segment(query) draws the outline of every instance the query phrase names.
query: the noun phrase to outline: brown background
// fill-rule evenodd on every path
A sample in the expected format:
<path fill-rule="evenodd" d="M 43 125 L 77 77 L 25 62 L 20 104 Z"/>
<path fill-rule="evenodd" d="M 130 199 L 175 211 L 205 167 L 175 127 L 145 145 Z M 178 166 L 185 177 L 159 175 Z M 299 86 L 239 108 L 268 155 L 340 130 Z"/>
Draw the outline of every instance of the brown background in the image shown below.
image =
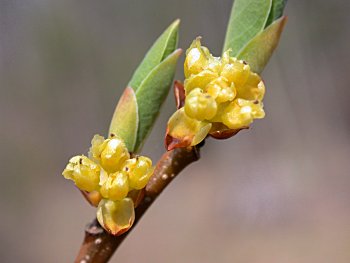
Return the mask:
<path fill-rule="evenodd" d="M 188 168 L 162 195 L 115 255 L 112 262 L 163 262 L 310 263 L 350 263 L 350 172 L 349 99 L 350 95 L 349 46 L 350 2 L 345 0 L 321 1 L 289 1 L 286 11 L 289 18 L 280 46 L 263 75 L 267 88 L 265 103 L 267 115 L 264 120 L 255 122 L 252 128 L 227 141 L 208 141 L 202 152 L 202 159 Z M 60 175 L 69 157 L 87 150 L 90 140 L 95 133 L 105 134 L 116 102 L 135 68 L 153 41 L 171 21 L 178 17 L 182 20 L 179 46 L 185 49 L 198 34 L 215 55 L 220 54 L 232 0 L 211 1 L 159 0 L 138 1 L 48 0 L 0 0 L 0 7 L 0 147 L 0 262 L 71 262 L 80 244 L 84 225 L 93 218 L 95 210 L 89 207 L 74 187 Z M 144 153 L 156 160 L 164 150 L 162 142 L 166 120 L 175 109 L 173 99 L 169 97 L 153 132 L 144 148 Z M 181 61 L 177 77 L 182 78 Z"/>

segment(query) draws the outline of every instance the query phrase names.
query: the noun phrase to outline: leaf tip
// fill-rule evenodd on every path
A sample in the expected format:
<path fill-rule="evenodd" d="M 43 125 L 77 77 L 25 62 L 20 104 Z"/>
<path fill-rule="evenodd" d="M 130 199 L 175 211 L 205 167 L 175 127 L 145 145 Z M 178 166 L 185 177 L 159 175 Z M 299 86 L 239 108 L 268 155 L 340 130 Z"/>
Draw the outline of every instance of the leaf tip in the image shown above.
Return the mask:
<path fill-rule="evenodd" d="M 171 27 L 178 27 L 181 21 L 178 17 L 171 25 Z"/>
<path fill-rule="evenodd" d="M 179 27 L 180 23 L 181 22 L 179 18 L 175 20 L 170 24 L 170 26 L 168 28 L 169 31 L 170 29 L 173 33 L 178 34 Z"/>
<path fill-rule="evenodd" d="M 282 21 L 282 26 L 283 28 L 288 20 L 288 17 L 289 16 L 285 15 L 280 18 Z"/>
<path fill-rule="evenodd" d="M 181 55 L 183 50 L 180 48 L 179 48 L 174 51 L 174 55 L 176 55 L 178 57 Z"/>

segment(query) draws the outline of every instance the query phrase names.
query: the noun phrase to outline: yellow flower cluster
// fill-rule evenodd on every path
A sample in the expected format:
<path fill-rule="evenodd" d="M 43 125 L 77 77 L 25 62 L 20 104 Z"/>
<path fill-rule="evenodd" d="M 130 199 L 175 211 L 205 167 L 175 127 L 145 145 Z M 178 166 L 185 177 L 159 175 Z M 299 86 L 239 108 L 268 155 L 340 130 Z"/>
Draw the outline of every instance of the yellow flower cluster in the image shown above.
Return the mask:
<path fill-rule="evenodd" d="M 89 192 L 98 192 L 102 199 L 99 204 L 97 217 L 101 225 L 113 234 L 125 229 L 125 226 L 132 225 L 134 214 L 134 205 L 131 197 L 129 197 L 130 191 L 139 190 L 145 187 L 149 180 L 153 172 L 152 162 L 149 158 L 142 156 L 131 157 L 123 141 L 115 136 L 107 139 L 99 135 L 95 135 L 92 140 L 92 145 L 89 152 L 89 157 L 82 155 L 72 157 L 62 174 L 67 179 L 73 180 L 77 187 L 81 190 Z M 124 227 L 115 223 L 116 221 L 123 222 Z"/>
<path fill-rule="evenodd" d="M 186 98 L 184 107 L 178 110 L 170 119 L 168 125 L 168 134 L 179 141 L 187 140 L 192 146 L 197 144 L 205 138 L 209 133 L 227 129 L 236 130 L 247 128 L 257 118 L 263 118 L 265 114 L 263 108 L 262 100 L 265 92 L 265 86 L 259 75 L 251 71 L 248 63 L 229 56 L 230 50 L 226 51 L 221 58 L 212 56 L 206 47 L 201 46 L 200 40 L 198 37 L 187 50 L 184 66 L 185 79 L 184 86 Z"/>

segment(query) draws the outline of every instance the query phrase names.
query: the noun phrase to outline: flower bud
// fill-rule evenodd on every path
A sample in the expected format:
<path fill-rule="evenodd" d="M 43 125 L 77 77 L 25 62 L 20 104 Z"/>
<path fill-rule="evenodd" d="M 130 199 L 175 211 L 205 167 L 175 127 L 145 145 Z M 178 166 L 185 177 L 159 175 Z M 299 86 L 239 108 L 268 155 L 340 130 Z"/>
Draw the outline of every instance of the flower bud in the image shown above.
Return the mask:
<path fill-rule="evenodd" d="M 251 73 L 246 82 L 244 86 L 238 87 L 237 90 L 238 97 L 247 100 L 256 100 L 260 101 L 263 99 L 265 92 L 265 88 L 264 84 L 259 75 L 255 74 L 256 73 Z"/>
<path fill-rule="evenodd" d="M 184 87 L 187 95 L 188 94 L 192 91 L 192 90 L 196 88 L 200 88 L 203 90 L 205 90 L 206 86 L 212 81 L 218 77 L 218 74 L 215 72 L 208 70 L 203 70 L 203 71 L 195 75 L 190 76 L 189 78 L 184 81 Z"/>
<path fill-rule="evenodd" d="M 151 159 L 148 158 L 143 156 L 138 156 L 138 157 L 130 159 L 126 161 L 123 168 L 123 172 L 124 172 L 128 173 L 129 177 L 129 182 L 130 188 L 137 189 L 137 190 L 141 189 L 145 187 L 149 180 L 149 179 L 153 173 L 152 163 Z"/>
<path fill-rule="evenodd" d="M 218 57 L 213 57 L 209 52 L 208 50 L 209 56 L 208 55 L 209 60 L 208 60 L 209 62 L 207 68 L 213 72 L 215 72 L 219 73 L 221 71 L 222 67 L 221 59 Z"/>
<path fill-rule="evenodd" d="M 207 119 L 208 120 L 212 118 L 216 115 L 217 109 L 217 104 L 214 99 L 211 95 L 207 93 L 203 93 L 201 89 L 197 88 L 190 92 L 186 98 L 185 103 L 185 111 L 188 116 L 192 118 L 194 118 L 198 120 L 203 120 Z"/>
<path fill-rule="evenodd" d="M 184 65 L 184 69 L 185 77 L 187 78 L 191 76 L 192 74 L 196 74 L 200 72 L 205 69 L 208 65 L 209 61 L 208 60 L 210 54 L 207 48 L 201 46 L 199 37 L 198 39 L 194 40 L 192 44 L 186 53 L 186 57 Z"/>
<path fill-rule="evenodd" d="M 232 61 L 234 63 L 226 64 L 223 68 L 221 74 L 221 76 L 225 77 L 229 82 L 233 82 L 234 83 L 236 87 L 240 87 L 244 85 L 246 82 L 250 74 L 250 69 L 249 65 L 248 65 L 242 61 L 236 60 L 238 59 L 233 58 Z"/>
<path fill-rule="evenodd" d="M 117 173 L 110 174 L 106 180 L 102 185 L 100 189 L 100 193 L 104 198 L 109 199 L 113 201 L 121 200 L 127 196 L 129 190 L 128 175 L 124 172 L 115 172 Z"/>
<path fill-rule="evenodd" d="M 218 103 L 222 103 L 224 102 L 231 101 L 235 98 L 236 94 L 236 91 L 233 83 L 232 82 L 230 86 L 228 82 L 224 77 L 218 77 L 207 85 L 206 90 L 206 92 L 212 96 Z"/>
<path fill-rule="evenodd" d="M 265 114 L 261 104 L 257 101 L 256 103 L 242 99 L 238 99 L 233 102 L 227 107 L 223 116 L 222 117 L 223 124 L 224 124 L 231 129 L 240 129 L 248 127 L 252 122 L 256 118 L 264 118 Z"/>
<path fill-rule="evenodd" d="M 104 172 L 100 167 L 100 166 L 85 156 L 81 155 L 82 156 L 75 156 L 70 159 L 68 164 L 62 173 L 63 176 L 67 179 L 73 180 L 76 185 L 79 189 L 84 190 L 90 192 L 99 189 L 100 174 Z"/>
<path fill-rule="evenodd" d="M 90 155 L 101 164 L 102 167 L 109 173 L 115 172 L 120 169 L 123 164 L 126 160 L 130 158 L 128 151 L 124 143 L 120 138 L 114 137 L 109 139 L 103 140 L 103 136 L 95 135 L 92 141 L 92 145 L 90 149 Z"/>
<path fill-rule="evenodd" d="M 179 147 L 184 147 L 193 146 L 198 144 L 205 139 L 209 132 L 211 128 L 212 124 L 205 121 L 200 121 L 189 117 L 185 112 L 185 108 L 181 108 L 175 112 L 170 118 L 168 122 L 167 131 L 165 141 L 167 149 L 170 150 Z"/>
<path fill-rule="evenodd" d="M 130 229 L 135 219 L 134 206 L 133 202 L 131 198 L 125 198 L 119 201 L 115 201 L 104 199 L 100 201 L 97 211 L 97 219 L 101 226 L 107 231 L 111 234 L 116 236 L 120 235 L 124 233 Z"/>

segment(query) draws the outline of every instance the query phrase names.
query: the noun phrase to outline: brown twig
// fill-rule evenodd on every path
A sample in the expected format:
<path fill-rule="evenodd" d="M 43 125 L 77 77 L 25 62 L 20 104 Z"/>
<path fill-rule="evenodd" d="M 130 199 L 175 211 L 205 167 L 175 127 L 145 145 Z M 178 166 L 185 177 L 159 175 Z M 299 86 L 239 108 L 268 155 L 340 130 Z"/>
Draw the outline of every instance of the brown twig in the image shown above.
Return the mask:
<path fill-rule="evenodd" d="M 127 232 L 119 236 L 113 236 L 106 232 L 99 224 L 96 219 L 85 228 L 85 237 L 75 262 L 78 263 L 87 263 L 91 262 L 96 263 L 103 263 L 107 262 L 128 234 L 135 226 L 145 212 L 164 189 L 186 166 L 199 159 L 199 148 L 195 147 L 189 148 L 177 148 L 164 154 L 158 162 L 153 175 L 150 180 L 145 189 L 145 195 L 143 200 L 135 210 L 135 221 L 133 227 Z"/>

